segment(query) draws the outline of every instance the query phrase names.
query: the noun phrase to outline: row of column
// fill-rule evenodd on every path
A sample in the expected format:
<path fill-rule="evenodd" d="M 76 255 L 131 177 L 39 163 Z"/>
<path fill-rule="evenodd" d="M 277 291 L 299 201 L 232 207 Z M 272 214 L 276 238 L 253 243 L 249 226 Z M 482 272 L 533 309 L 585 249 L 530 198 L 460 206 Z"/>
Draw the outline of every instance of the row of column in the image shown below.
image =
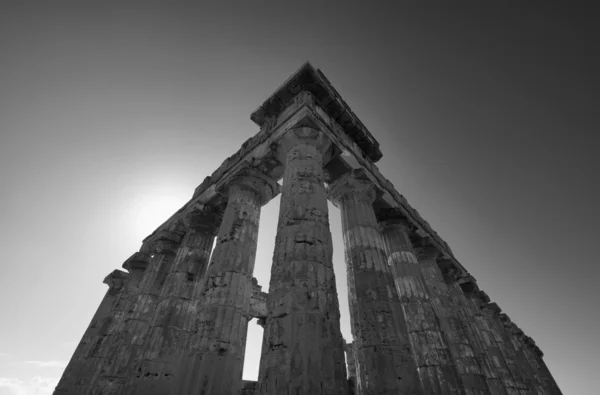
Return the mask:
<path fill-rule="evenodd" d="M 331 143 L 321 131 L 301 125 L 288 131 L 278 143 L 276 154 L 284 166 L 283 186 L 267 306 L 257 394 L 265 394 L 383 394 L 560 394 L 539 357 L 514 338 L 501 322 L 466 284 L 448 273 L 438 252 L 426 243 L 421 245 L 411 242 L 412 226 L 398 210 L 375 210 L 373 206 L 378 191 L 362 170 L 351 170 L 326 188 L 322 166 L 329 158 Z M 195 211 L 176 228 L 159 232 L 141 252 L 133 255 L 124 265 L 130 273 L 113 273 L 108 293 L 57 388 L 56 394 L 240 394 L 252 285 L 261 207 L 280 192 L 277 183 L 255 168 L 247 168 L 239 172 L 221 192 L 228 202 L 221 219 L 212 212 Z M 341 209 L 353 343 L 346 347 L 340 331 L 340 315 L 332 258 L 332 248 L 327 202 L 329 198 Z M 349 352 L 354 379 L 348 382 L 343 348 Z M 521 373 L 525 368 L 534 373 L 530 381 Z M 217 232 L 215 250 L 209 255 Z"/>

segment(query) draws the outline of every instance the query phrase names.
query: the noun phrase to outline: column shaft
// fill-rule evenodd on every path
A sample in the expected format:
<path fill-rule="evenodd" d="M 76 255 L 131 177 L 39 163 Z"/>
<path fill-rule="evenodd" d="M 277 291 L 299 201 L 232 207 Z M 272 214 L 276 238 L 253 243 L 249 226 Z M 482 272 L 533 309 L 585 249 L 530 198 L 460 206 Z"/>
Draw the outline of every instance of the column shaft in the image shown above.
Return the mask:
<path fill-rule="evenodd" d="M 353 171 L 343 176 L 330 186 L 330 196 L 341 210 L 348 278 L 349 299 L 354 347 L 357 358 L 357 387 L 360 394 L 375 394 L 420 393 L 419 373 L 410 348 L 410 342 L 403 311 L 399 301 L 391 271 L 387 261 L 384 244 L 372 205 L 375 198 L 375 189 L 362 171 Z"/>
<path fill-rule="evenodd" d="M 276 194 L 276 184 L 265 178 L 251 175 L 234 180 L 228 191 L 228 202 L 219 231 L 217 241 L 206 276 L 194 292 L 195 297 L 202 301 L 202 306 L 194 325 L 196 329 L 190 340 L 191 353 L 183 358 L 178 373 L 177 383 L 172 393 L 177 395 L 192 394 L 224 394 L 238 395 L 241 387 L 243 365 L 250 307 L 249 302 L 252 290 L 252 275 L 254 268 L 261 206 Z"/>
<path fill-rule="evenodd" d="M 447 344 L 425 286 L 419 262 L 415 256 L 409 237 L 409 224 L 403 220 L 392 219 L 383 222 L 383 233 L 388 251 L 388 261 L 392 266 L 398 292 L 408 327 L 409 336 L 416 361 L 423 390 L 425 394 L 463 394 L 464 390 L 461 384 Z"/>
<path fill-rule="evenodd" d="M 98 386 L 110 388 L 105 392 L 119 394 L 130 393 L 131 384 L 136 376 L 136 366 L 143 356 L 145 340 L 149 333 L 150 326 L 167 273 L 170 269 L 181 238 L 178 234 L 163 229 L 150 243 L 150 250 L 152 254 L 137 290 L 132 296 L 133 304 L 129 308 L 121 325 L 114 328 L 114 335 L 109 353 L 110 359 L 107 365 L 103 370 Z"/>
<path fill-rule="evenodd" d="M 459 376 L 467 394 L 490 394 L 490 390 L 481 365 L 476 356 L 474 342 L 476 342 L 473 331 L 469 327 L 469 322 L 475 318 L 470 316 L 463 307 L 467 302 L 460 288 L 449 287 L 446 283 L 436 260 L 439 254 L 434 247 L 429 245 L 422 248 L 418 259 L 420 264 L 426 288 L 430 296 L 430 300 L 438 318 L 452 357 L 456 366 Z"/>
<path fill-rule="evenodd" d="M 515 355 L 515 364 L 517 369 L 523 373 L 526 384 L 530 386 L 533 394 L 554 395 L 561 395 L 561 392 L 541 358 L 542 353 L 535 345 L 532 339 L 524 334 L 522 330 L 515 324 L 510 319 L 506 314 L 502 313 L 498 317 L 503 324 L 505 331 L 508 336 L 507 348 Z"/>
<path fill-rule="evenodd" d="M 279 218 L 267 304 L 268 312 L 265 331 L 267 351 L 261 361 L 261 370 L 264 374 L 258 393 L 265 395 L 296 394 L 330 394 L 346 394 L 347 386 L 343 347 L 344 343 L 340 329 L 340 318 L 335 279 L 332 264 L 332 247 L 328 216 L 328 209 L 323 177 L 323 157 L 328 141 L 319 131 L 307 127 L 289 131 L 280 146 L 281 157 L 285 167 Z"/>
<path fill-rule="evenodd" d="M 191 300 L 192 286 L 203 277 L 209 258 L 214 239 L 215 217 L 193 212 L 185 221 L 187 231 L 174 259 L 170 273 L 166 276 L 165 283 L 161 290 L 160 298 L 150 324 L 150 328 L 144 343 L 140 357 L 135 370 L 135 376 L 129 393 L 143 395 L 154 395 L 167 394 L 173 387 L 176 379 L 175 374 L 180 357 L 187 348 L 190 334 L 184 324 L 190 317 L 187 316 L 190 309 L 190 305 L 196 301 Z"/>
<path fill-rule="evenodd" d="M 53 394 L 59 395 L 76 394 L 85 389 L 89 388 L 95 372 L 97 368 L 102 362 L 94 351 L 98 344 L 102 344 L 107 334 L 108 329 L 114 319 L 115 311 L 115 304 L 126 289 L 126 283 L 129 279 L 127 273 L 116 270 L 105 278 L 104 283 L 110 286 L 91 321 L 64 372 Z"/>

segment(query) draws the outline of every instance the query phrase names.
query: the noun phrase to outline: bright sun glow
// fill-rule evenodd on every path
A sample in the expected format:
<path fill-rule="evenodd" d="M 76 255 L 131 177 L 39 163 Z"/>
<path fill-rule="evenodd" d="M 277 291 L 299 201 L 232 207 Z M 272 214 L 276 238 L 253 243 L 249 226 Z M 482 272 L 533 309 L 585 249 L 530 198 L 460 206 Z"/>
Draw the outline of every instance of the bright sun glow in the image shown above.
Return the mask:
<path fill-rule="evenodd" d="M 136 230 L 136 236 L 140 241 L 150 234 L 160 225 L 176 212 L 186 202 L 180 197 L 175 195 L 163 194 L 159 194 L 151 196 L 146 196 L 136 201 L 134 211 Z"/>

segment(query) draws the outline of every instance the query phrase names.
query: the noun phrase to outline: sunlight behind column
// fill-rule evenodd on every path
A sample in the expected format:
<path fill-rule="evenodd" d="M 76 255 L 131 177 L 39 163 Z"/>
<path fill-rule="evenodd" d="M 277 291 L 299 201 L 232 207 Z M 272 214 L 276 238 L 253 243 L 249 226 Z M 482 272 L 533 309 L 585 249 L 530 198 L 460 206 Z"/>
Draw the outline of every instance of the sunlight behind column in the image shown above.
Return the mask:
<path fill-rule="evenodd" d="M 186 199 L 179 195 L 166 193 L 155 193 L 146 195 L 135 199 L 132 214 L 134 218 L 136 237 L 141 241 L 150 234 L 160 225 L 168 219 L 185 204 Z"/>

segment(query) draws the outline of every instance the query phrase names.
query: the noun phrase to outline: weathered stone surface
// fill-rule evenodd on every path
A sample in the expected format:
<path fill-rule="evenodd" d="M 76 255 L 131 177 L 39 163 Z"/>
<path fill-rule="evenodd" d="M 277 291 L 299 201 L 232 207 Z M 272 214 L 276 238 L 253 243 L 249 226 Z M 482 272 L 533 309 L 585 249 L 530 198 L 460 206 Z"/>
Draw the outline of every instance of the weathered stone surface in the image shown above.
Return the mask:
<path fill-rule="evenodd" d="M 225 192 L 228 196 L 228 202 L 219 231 L 216 244 L 205 278 L 196 286 L 192 297 L 203 302 L 193 322 L 194 330 L 190 339 L 189 352 L 181 361 L 178 372 L 178 380 L 172 394 L 226 394 L 237 395 L 240 391 L 248 322 L 250 318 L 250 299 L 253 289 L 252 283 L 261 206 L 278 194 L 278 185 L 256 169 L 250 169 L 234 179 Z"/>
<path fill-rule="evenodd" d="M 129 393 L 128 389 L 135 374 L 134 368 L 144 350 L 144 342 L 149 333 L 150 324 L 158 301 L 161 289 L 178 247 L 181 237 L 178 233 L 166 230 L 158 233 L 143 246 L 143 250 L 147 250 L 151 254 L 138 287 L 129 295 L 129 299 L 125 304 L 126 310 L 119 321 L 110 331 L 110 337 L 107 341 L 107 347 L 108 361 L 101 367 L 94 387 L 101 393 Z M 136 263 L 141 256 L 134 256 L 129 264 Z"/>
<path fill-rule="evenodd" d="M 106 336 L 108 329 L 113 323 L 116 312 L 114 308 L 116 303 L 126 290 L 126 284 L 129 279 L 129 274 L 118 270 L 115 270 L 104 279 L 104 283 L 108 285 L 109 288 L 85 333 L 82 338 L 61 379 L 56 387 L 55 394 L 75 394 L 82 389 L 87 388 L 91 385 L 94 378 L 94 373 L 99 363 L 98 353 L 96 349 L 102 343 Z"/>
<path fill-rule="evenodd" d="M 417 367 L 413 357 L 404 314 L 395 289 L 394 279 L 387 261 L 384 243 L 372 205 L 376 192 L 372 183 L 361 170 L 353 170 L 335 181 L 329 188 L 329 196 L 341 211 L 347 269 L 352 332 L 354 339 L 354 350 L 360 362 L 357 367 L 357 382 L 358 392 L 362 394 L 395 394 L 399 392 L 409 394 L 420 393 L 420 388 Z"/>
<path fill-rule="evenodd" d="M 196 188 L 191 199 L 144 240 L 142 248 L 122 265 L 129 273 L 114 272 L 106 281 L 110 288 L 63 375 L 55 393 L 66 394 L 291 394 L 411 393 L 428 394 L 560 394 L 537 346 L 482 292 L 454 256 L 449 246 L 379 171 L 375 163 L 381 156 L 378 144 L 324 75 L 307 64 L 270 97 L 251 117 L 261 128 Z M 344 344 L 339 327 L 339 308 L 331 260 L 332 254 L 324 182 L 332 184 L 332 197 L 342 209 L 353 331 L 356 342 L 348 346 L 348 379 L 344 362 Z M 283 176 L 284 184 L 269 295 L 264 293 L 252 277 L 260 206 L 277 193 L 276 182 Z M 265 329 L 258 383 L 241 381 L 248 319 L 256 318 Z M 434 259 L 424 250 L 414 250 L 408 233 L 417 242 L 425 239 L 442 254 Z M 391 209 L 396 217 L 383 219 L 383 240 L 373 217 L 373 206 L 381 214 Z M 208 267 L 210 249 L 216 225 L 220 224 L 218 242 Z M 354 178 L 347 183 L 339 178 L 350 170 Z"/>
<path fill-rule="evenodd" d="M 134 376 L 126 388 L 128 393 L 143 395 L 162 394 L 168 393 L 174 385 L 175 374 L 180 357 L 187 348 L 190 335 L 183 324 L 190 319 L 188 315 L 190 304 L 200 302 L 192 299 L 192 287 L 202 280 L 207 267 L 220 216 L 209 206 L 188 214 L 184 219 L 185 235 L 177 252 L 170 270 L 160 291 L 160 299 L 157 304 L 141 351 L 137 356 L 134 368 Z"/>
<path fill-rule="evenodd" d="M 340 319 L 335 280 L 332 264 L 332 247 L 329 226 L 327 201 L 323 178 L 323 157 L 331 143 L 317 130 L 307 127 L 298 127 L 287 132 L 278 148 L 279 156 L 285 167 L 279 218 L 267 306 L 268 310 L 265 331 L 267 349 L 261 361 L 260 394 L 267 395 L 292 394 L 346 394 L 347 387 L 342 336 L 340 330 Z"/>
<path fill-rule="evenodd" d="M 503 324 L 509 340 L 507 346 L 515 356 L 515 364 L 522 374 L 524 381 L 538 394 L 558 395 L 562 394 L 548 370 L 542 359 L 542 354 L 537 347 L 532 339 L 524 334 L 522 330 L 515 324 L 510 319 L 506 314 L 502 313 L 497 316 Z"/>
<path fill-rule="evenodd" d="M 426 243 L 418 251 L 418 259 L 426 289 L 449 348 L 450 354 L 456 367 L 463 386 L 467 394 L 486 394 L 490 393 L 489 387 L 483 371 L 484 368 L 478 360 L 475 351 L 477 341 L 469 327 L 469 323 L 474 319 L 465 308 L 467 301 L 460 288 L 448 286 L 436 261 L 441 255 L 437 248 Z"/>
<path fill-rule="evenodd" d="M 408 333 L 417 365 L 422 386 L 423 394 L 461 394 L 465 392 L 458 375 L 458 370 L 453 362 L 448 345 L 432 304 L 429 293 L 426 287 L 421 267 L 409 238 L 410 228 L 410 223 L 395 211 L 387 211 L 378 214 L 386 244 L 388 263 L 391 267 L 395 280 L 397 290 L 408 327 Z"/>

